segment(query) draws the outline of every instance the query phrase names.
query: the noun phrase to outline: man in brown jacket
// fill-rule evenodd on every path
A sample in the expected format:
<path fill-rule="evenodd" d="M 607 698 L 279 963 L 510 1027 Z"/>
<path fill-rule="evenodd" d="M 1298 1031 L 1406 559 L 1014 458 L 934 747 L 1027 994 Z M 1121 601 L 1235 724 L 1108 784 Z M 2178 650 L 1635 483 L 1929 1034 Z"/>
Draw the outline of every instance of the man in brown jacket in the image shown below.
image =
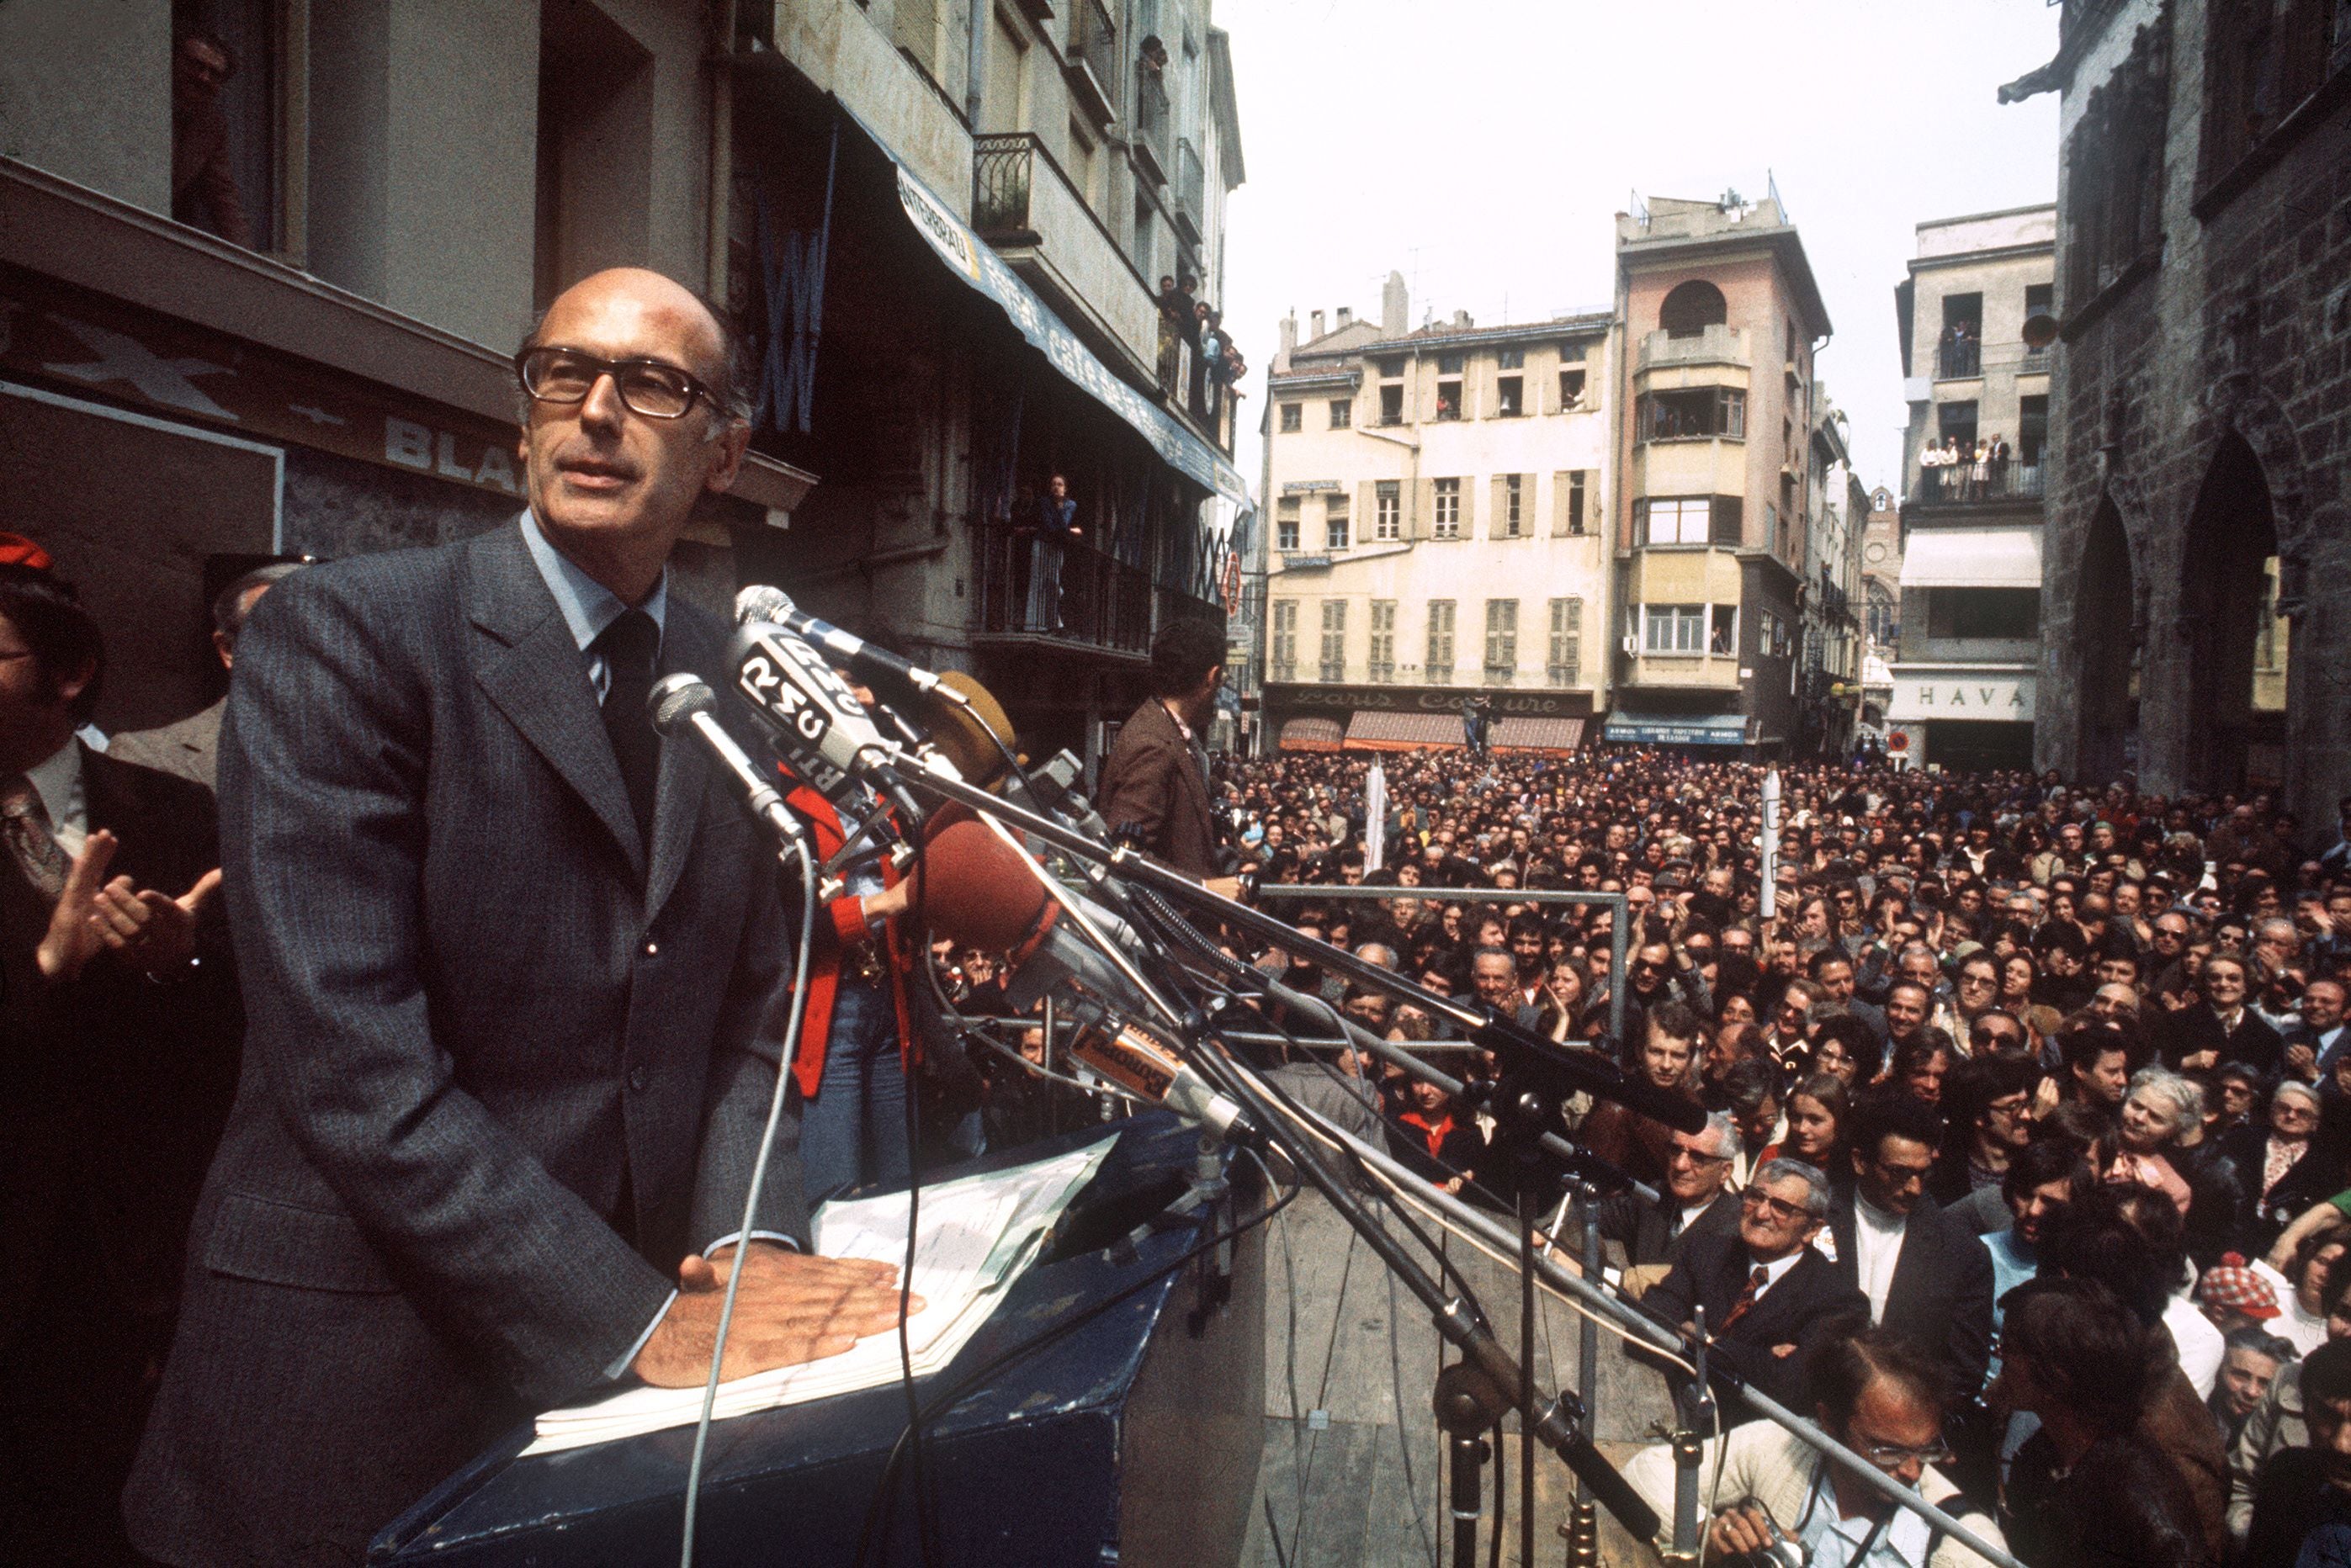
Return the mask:
<path fill-rule="evenodd" d="M 1152 650 L 1152 694 L 1123 725 L 1103 768 L 1098 795 L 1100 814 L 1114 833 L 1133 831 L 1140 846 L 1155 858 L 1231 897 L 1237 883 L 1217 877 L 1218 843 L 1209 803 L 1207 753 L 1200 736 L 1211 719 L 1225 673 L 1225 642 L 1221 629 L 1204 620 L 1176 620 L 1163 628 Z"/>

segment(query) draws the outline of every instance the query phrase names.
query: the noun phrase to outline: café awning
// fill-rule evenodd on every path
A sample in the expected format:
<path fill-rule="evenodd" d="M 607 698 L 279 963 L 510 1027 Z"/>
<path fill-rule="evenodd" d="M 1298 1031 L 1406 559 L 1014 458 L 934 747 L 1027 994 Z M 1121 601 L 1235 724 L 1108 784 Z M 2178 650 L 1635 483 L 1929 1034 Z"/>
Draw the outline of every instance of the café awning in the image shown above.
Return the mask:
<path fill-rule="evenodd" d="M 1337 752 L 1343 747 L 1343 731 L 1337 720 L 1324 717 L 1301 717 L 1290 719 L 1282 725 L 1278 741 L 1279 749 L 1286 751 L 1318 752 Z"/>
<path fill-rule="evenodd" d="M 1461 717 L 1456 712 L 1427 712 L 1364 711 L 1352 714 L 1344 741 L 1345 749 L 1353 751 L 1400 751 L 1465 746 L 1466 736 Z"/>
<path fill-rule="evenodd" d="M 1568 755 L 1578 750 L 1585 723 L 1582 718 L 1506 716 L 1496 720 L 1489 748 L 1497 753 Z"/>
<path fill-rule="evenodd" d="M 1906 546 L 1898 585 L 1903 588 L 1980 587 L 2041 588 L 2043 582 L 2041 531 L 2038 526 L 1991 528 L 1912 528 Z"/>

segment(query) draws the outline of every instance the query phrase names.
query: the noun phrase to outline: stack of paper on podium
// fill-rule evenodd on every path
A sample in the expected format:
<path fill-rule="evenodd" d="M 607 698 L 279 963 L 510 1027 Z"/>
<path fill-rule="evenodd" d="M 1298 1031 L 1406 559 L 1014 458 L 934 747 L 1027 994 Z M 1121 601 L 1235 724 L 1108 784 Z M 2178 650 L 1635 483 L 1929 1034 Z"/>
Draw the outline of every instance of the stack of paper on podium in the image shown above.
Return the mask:
<path fill-rule="evenodd" d="M 1085 1148 L 1039 1162 L 922 1188 L 912 1289 L 927 1304 L 908 1321 L 913 1372 L 920 1378 L 948 1366 L 986 1320 L 1036 1253 L 1041 1237 L 1078 1189 L 1092 1176 L 1115 1142 L 1115 1133 Z M 715 1420 L 897 1382 L 902 1376 L 899 1337 L 893 1331 L 860 1341 L 850 1352 L 812 1363 L 772 1370 L 722 1383 L 716 1392 Z M 632 1386 L 600 1400 L 543 1414 L 526 1455 L 556 1451 L 694 1422 L 700 1415 L 704 1388 Z M 874 1259 L 902 1266 L 905 1253 L 909 1195 L 901 1191 L 823 1205 L 811 1222 L 816 1251 L 820 1255 Z"/>

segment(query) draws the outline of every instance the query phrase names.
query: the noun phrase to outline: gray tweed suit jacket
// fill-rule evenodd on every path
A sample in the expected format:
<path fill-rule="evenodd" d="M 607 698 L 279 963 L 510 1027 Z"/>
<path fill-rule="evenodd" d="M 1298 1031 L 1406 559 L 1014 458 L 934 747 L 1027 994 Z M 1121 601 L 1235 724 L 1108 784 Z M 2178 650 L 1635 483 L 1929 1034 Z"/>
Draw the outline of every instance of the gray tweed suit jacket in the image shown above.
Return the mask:
<path fill-rule="evenodd" d="M 777 1072 L 789 971 L 771 858 L 696 750 L 664 743 L 649 855 L 638 833 L 580 652 L 513 523 L 471 542 L 317 566 L 267 595 L 243 636 L 220 754 L 225 882 L 249 1017 L 240 1090 L 192 1230 L 183 1319 L 125 1504 L 136 1544 L 170 1563 L 357 1561 L 370 1535 L 522 1416 L 597 1386 L 662 1309 L 681 1256 L 735 1231 Z M 664 669 L 717 672 L 726 632 L 712 616 L 672 597 L 664 641 Z M 768 1183 L 761 1227 L 805 1237 L 794 1122 Z"/>

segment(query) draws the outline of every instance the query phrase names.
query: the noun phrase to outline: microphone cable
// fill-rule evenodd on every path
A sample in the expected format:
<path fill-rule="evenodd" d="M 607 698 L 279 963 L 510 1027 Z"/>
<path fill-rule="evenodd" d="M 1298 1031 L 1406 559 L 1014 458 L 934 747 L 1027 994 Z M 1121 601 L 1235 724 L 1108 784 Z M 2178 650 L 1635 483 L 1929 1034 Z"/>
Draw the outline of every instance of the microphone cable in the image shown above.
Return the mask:
<path fill-rule="evenodd" d="M 775 1087 L 747 1192 L 742 1220 L 737 1232 L 734 1262 L 726 1283 L 701 1408 L 696 1421 L 685 1485 L 679 1568 L 693 1568 L 698 1514 L 698 1501 L 716 1391 L 722 1379 L 723 1359 L 770 1158 L 778 1136 L 803 1022 L 807 981 L 816 919 L 815 867 L 806 844 L 791 840 L 787 852 L 799 866 L 802 887 L 801 915 L 792 991 L 801 1003 L 791 1008 L 777 1065 Z"/>

